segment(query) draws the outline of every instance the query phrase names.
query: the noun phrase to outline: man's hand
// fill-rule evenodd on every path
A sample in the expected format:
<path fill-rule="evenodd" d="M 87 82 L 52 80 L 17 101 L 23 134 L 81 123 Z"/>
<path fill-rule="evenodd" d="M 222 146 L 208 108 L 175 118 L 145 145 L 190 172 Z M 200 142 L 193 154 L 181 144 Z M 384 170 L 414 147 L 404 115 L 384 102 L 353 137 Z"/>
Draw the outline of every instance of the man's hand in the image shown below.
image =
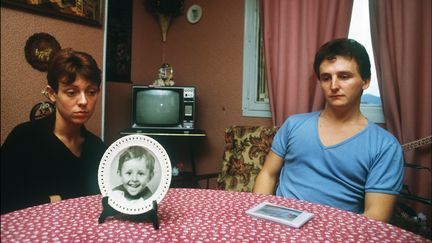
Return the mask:
<path fill-rule="evenodd" d="M 58 202 L 62 200 L 60 195 L 51 195 L 49 196 L 50 202 L 51 203 Z"/>

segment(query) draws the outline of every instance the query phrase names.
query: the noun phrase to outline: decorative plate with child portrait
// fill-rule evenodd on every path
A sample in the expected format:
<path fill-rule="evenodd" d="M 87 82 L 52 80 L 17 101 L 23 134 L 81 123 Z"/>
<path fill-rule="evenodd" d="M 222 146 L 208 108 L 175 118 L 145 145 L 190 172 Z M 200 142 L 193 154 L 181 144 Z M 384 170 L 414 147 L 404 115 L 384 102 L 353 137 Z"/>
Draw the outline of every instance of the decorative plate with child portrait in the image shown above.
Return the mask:
<path fill-rule="evenodd" d="M 142 135 L 128 135 L 117 140 L 106 150 L 100 162 L 98 174 L 99 187 L 103 196 L 108 198 L 108 204 L 117 211 L 127 214 L 141 214 L 150 211 L 153 205 L 152 201 L 160 202 L 166 194 L 170 186 L 171 178 L 171 163 L 168 155 L 164 148 L 155 139 Z"/>

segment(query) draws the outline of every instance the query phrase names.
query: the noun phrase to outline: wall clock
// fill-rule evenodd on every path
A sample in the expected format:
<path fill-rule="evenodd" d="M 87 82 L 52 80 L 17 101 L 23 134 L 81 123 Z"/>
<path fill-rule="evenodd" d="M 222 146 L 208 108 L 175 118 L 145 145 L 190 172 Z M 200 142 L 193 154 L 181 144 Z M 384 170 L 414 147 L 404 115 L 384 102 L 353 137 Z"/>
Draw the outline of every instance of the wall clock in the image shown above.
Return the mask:
<path fill-rule="evenodd" d="M 202 10 L 200 6 L 196 4 L 192 5 L 191 5 L 188 10 L 186 15 L 188 22 L 194 24 L 200 21 L 200 20 L 202 16 Z"/>

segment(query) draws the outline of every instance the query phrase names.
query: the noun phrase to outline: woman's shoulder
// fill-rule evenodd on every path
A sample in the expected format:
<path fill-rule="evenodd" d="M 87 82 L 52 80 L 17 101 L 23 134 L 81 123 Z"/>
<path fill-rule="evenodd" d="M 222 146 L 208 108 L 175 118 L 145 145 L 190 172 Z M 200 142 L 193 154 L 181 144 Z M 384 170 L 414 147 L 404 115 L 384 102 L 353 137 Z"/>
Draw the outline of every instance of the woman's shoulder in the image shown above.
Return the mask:
<path fill-rule="evenodd" d="M 88 139 L 88 140 L 93 142 L 94 143 L 103 144 L 103 142 L 100 137 L 96 135 L 91 132 L 87 131 L 88 133 L 86 135 L 86 139 Z"/>
<path fill-rule="evenodd" d="M 21 123 L 17 125 L 12 129 L 11 133 L 21 132 L 23 131 L 27 132 L 28 131 L 32 131 L 35 126 L 35 122 L 30 121 L 26 121 L 26 122 Z"/>
<path fill-rule="evenodd" d="M 100 147 L 98 148 L 106 149 L 107 147 L 103 141 L 102 141 L 100 137 L 89 131 L 84 127 L 83 126 L 83 130 L 86 141 L 86 144 L 93 146 Z"/>
<path fill-rule="evenodd" d="M 42 132 L 45 132 L 46 129 L 43 129 L 49 127 L 48 125 L 48 121 L 47 117 L 42 119 L 33 121 L 29 121 L 23 122 L 15 126 L 12 130 L 8 136 L 9 137 L 19 137 L 24 136 L 28 138 L 34 136 L 38 136 L 36 135 Z"/>
<path fill-rule="evenodd" d="M 31 121 L 21 123 L 16 126 L 12 130 L 8 135 L 3 143 L 1 147 L 2 157 L 2 161 L 11 161 L 7 163 L 14 164 L 20 157 L 20 161 L 25 161 L 26 156 L 38 156 L 36 157 L 32 157 L 32 160 L 36 160 L 41 158 L 43 152 L 39 150 L 48 144 L 50 136 L 47 128 L 43 128 L 46 126 L 44 121 L 37 120 L 29 122 Z"/>

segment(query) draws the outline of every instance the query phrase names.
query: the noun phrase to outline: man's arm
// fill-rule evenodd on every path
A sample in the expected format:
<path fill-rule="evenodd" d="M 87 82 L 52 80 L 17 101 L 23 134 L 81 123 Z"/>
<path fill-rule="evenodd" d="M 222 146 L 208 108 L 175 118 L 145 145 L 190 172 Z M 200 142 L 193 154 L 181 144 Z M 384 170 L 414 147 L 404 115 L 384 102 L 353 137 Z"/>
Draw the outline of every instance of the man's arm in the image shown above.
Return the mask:
<path fill-rule="evenodd" d="M 381 221 L 388 222 L 392 216 L 393 208 L 397 198 L 397 195 L 378 193 L 367 192 L 365 195 L 365 209 L 363 215 L 370 218 Z"/>
<path fill-rule="evenodd" d="M 254 193 L 265 194 L 274 194 L 275 187 L 279 179 L 279 174 L 281 169 L 283 165 L 283 159 L 276 154 L 274 152 L 270 151 L 266 158 L 264 165 L 257 177 L 255 183 L 253 190 Z"/>

